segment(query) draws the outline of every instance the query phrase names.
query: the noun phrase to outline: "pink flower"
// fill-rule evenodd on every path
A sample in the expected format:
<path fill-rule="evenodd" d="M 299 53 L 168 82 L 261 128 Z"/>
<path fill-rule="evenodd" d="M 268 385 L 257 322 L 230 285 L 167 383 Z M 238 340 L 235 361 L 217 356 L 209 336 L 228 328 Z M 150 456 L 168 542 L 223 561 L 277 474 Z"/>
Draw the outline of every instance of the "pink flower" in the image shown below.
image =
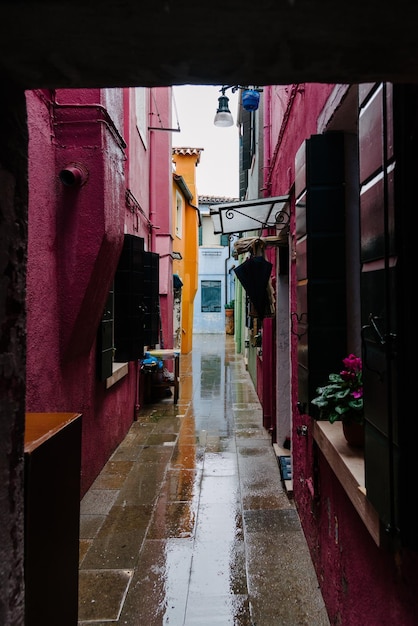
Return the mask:
<path fill-rule="evenodd" d="M 354 371 L 341 370 L 340 375 L 345 381 L 350 382 L 354 382 L 356 379 L 356 372 Z"/>
<path fill-rule="evenodd" d="M 349 356 L 342 360 L 344 367 L 338 374 L 334 373 L 329 374 L 329 384 L 322 387 L 317 388 L 318 396 L 311 401 L 319 410 L 320 414 L 320 419 L 328 419 L 332 424 L 339 419 L 346 423 L 352 420 L 362 424 L 364 418 L 362 371 L 362 359 L 351 353 Z"/>
<path fill-rule="evenodd" d="M 348 370 L 350 370 L 354 372 L 360 371 L 362 368 L 362 362 L 361 358 L 357 357 L 353 354 L 351 354 L 343 360 L 344 367 Z"/>

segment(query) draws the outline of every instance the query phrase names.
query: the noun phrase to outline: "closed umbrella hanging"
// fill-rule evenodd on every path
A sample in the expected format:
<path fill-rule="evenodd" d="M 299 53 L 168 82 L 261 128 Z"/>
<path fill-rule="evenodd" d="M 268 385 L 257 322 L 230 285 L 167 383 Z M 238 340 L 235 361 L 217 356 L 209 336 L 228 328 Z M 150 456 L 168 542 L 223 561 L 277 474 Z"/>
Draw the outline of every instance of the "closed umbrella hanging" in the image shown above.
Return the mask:
<path fill-rule="evenodd" d="M 259 318 L 262 319 L 268 315 L 270 311 L 270 302 L 268 289 L 268 285 L 273 265 L 262 256 L 252 256 L 234 269 L 235 273 L 245 290 Z"/>

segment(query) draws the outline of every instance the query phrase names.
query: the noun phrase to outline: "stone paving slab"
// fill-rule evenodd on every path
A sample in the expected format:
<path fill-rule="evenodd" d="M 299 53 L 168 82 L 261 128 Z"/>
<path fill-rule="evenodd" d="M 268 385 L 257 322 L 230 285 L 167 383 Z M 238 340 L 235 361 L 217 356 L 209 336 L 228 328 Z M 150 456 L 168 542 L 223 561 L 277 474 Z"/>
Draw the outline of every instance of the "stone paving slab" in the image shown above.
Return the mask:
<path fill-rule="evenodd" d="M 309 552 L 294 503 L 284 488 L 270 435 L 262 426 L 262 410 L 241 356 L 235 354 L 233 338 L 215 335 L 194 337 L 193 352 L 182 356 L 179 404 L 174 406 L 170 397 L 143 408 L 124 439 L 81 502 L 80 533 L 79 626 L 228 626 L 330 626 Z"/>

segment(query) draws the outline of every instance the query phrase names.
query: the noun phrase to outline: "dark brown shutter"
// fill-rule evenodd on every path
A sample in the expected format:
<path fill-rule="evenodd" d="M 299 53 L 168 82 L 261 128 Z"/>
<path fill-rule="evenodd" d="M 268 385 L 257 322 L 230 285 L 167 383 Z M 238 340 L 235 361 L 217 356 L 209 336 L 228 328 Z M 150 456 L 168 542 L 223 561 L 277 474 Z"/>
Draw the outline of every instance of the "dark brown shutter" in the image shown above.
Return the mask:
<path fill-rule="evenodd" d="M 115 360 L 121 362 L 139 359 L 143 356 L 144 342 L 144 239 L 130 235 L 125 235 L 124 244 L 115 277 L 114 290 L 115 311 L 114 315 L 115 353 Z"/>
<path fill-rule="evenodd" d="M 160 343 L 160 315 L 159 292 L 159 255 L 152 252 L 144 252 L 144 305 L 145 309 L 144 318 L 144 345 L 151 346 Z"/>
<path fill-rule="evenodd" d="M 385 85 L 364 86 L 359 89 L 359 135 L 361 250 L 361 304 L 364 400 L 366 425 L 365 444 L 365 477 L 367 496 L 377 511 L 383 525 L 390 536 L 398 525 L 395 503 L 397 487 L 398 459 L 397 436 L 394 429 L 393 382 L 393 363 L 388 351 L 388 336 L 396 330 L 396 288 L 397 260 L 395 256 L 393 222 L 394 159 L 392 135 L 393 131 L 392 114 L 392 90 Z"/>
<path fill-rule="evenodd" d="M 412 392 L 416 385 L 416 369 L 418 333 L 413 295 L 416 282 L 416 215 L 415 190 L 418 167 L 418 86 L 404 85 L 376 84 L 363 86 L 360 91 L 360 104 L 359 146 L 361 181 L 365 190 L 361 198 L 362 305 L 365 415 L 366 419 L 365 462 L 367 496 L 377 511 L 388 536 L 394 545 L 418 549 L 418 531 L 416 520 L 418 509 L 416 446 L 418 427 Z"/>
<path fill-rule="evenodd" d="M 326 380 L 330 371 L 340 371 L 342 358 L 346 355 L 345 217 L 344 166 L 344 135 L 340 133 L 329 133 L 322 135 L 314 135 L 303 144 L 296 157 L 296 192 L 297 196 L 296 213 L 297 230 L 296 235 L 297 257 L 297 311 L 292 314 L 292 331 L 298 335 L 298 373 L 299 403 L 305 412 L 310 412 L 310 400 L 315 396 L 316 388 Z"/>
<path fill-rule="evenodd" d="M 418 421 L 415 408 L 414 393 L 416 386 L 418 331 L 415 300 L 417 256 L 417 209 L 415 201 L 418 166 L 418 85 L 394 85 L 394 140 L 396 163 L 395 177 L 396 237 L 397 247 L 396 251 L 399 261 L 397 292 L 397 325 L 392 327 L 389 339 L 389 352 L 396 374 L 396 384 L 392 388 L 393 403 L 396 407 L 396 415 L 394 419 L 394 433 L 398 438 L 400 451 L 399 460 L 399 520 L 402 545 L 418 550 L 418 528 L 417 524 L 418 508 L 418 467 L 416 449 L 416 443 L 418 439 Z"/>

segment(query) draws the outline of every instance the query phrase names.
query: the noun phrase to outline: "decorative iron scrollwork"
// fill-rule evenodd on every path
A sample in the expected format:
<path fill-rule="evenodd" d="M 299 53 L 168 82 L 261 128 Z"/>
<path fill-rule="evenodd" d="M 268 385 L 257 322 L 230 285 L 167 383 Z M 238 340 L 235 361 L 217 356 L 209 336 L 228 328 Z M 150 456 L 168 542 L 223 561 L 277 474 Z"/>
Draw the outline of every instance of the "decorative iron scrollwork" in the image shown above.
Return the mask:
<path fill-rule="evenodd" d="M 298 340 L 299 340 L 306 334 L 307 330 L 301 333 L 298 332 L 298 327 L 301 322 L 302 324 L 302 322 L 305 317 L 307 323 L 307 313 L 304 312 L 299 315 L 295 312 L 291 312 L 291 333 L 296 336 L 297 336 Z M 295 328 L 296 325 L 296 330 Z"/>

